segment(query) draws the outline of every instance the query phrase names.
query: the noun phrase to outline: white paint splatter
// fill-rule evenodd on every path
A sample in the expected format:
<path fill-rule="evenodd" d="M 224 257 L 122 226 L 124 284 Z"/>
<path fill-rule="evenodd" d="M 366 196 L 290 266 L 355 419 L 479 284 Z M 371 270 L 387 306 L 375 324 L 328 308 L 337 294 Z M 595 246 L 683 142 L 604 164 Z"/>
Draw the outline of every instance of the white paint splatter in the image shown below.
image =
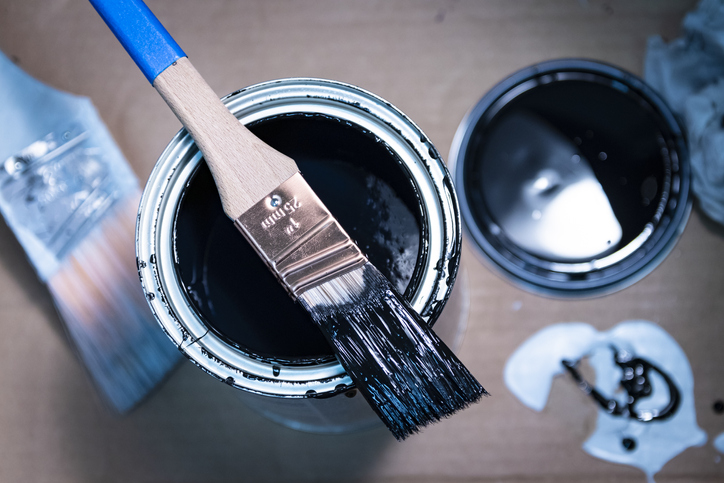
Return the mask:
<path fill-rule="evenodd" d="M 721 453 L 724 453 L 724 433 L 721 433 L 715 438 L 714 443 L 715 448 Z"/>
<path fill-rule="evenodd" d="M 504 380 L 511 392 L 526 405 L 537 411 L 544 409 L 549 394 L 553 377 L 565 372 L 561 360 L 577 361 L 586 356 L 596 372 L 595 385 L 600 392 L 623 403 L 626 391 L 618 391 L 622 373 L 620 368 L 614 364 L 612 346 L 649 361 L 671 377 L 681 393 L 681 403 L 675 414 L 669 419 L 645 423 L 629 418 L 611 415 L 599 408 L 596 429 L 589 439 L 583 443 L 583 449 L 591 455 L 612 462 L 634 466 L 645 472 L 650 482 L 664 464 L 690 446 L 700 446 L 706 442 L 708 436 L 697 426 L 693 395 L 693 376 L 686 355 L 673 338 L 657 325 L 647 321 L 626 321 L 605 332 L 599 332 L 590 325 L 582 323 L 568 323 L 552 325 L 541 330 L 522 344 L 509 359 L 504 370 Z M 668 391 L 662 377 L 652 372 L 650 380 L 653 387 L 652 396 L 638 402 L 636 409 L 660 408 L 668 399 Z M 633 449 L 627 450 L 622 443 L 623 438 L 631 438 L 637 443 Z"/>

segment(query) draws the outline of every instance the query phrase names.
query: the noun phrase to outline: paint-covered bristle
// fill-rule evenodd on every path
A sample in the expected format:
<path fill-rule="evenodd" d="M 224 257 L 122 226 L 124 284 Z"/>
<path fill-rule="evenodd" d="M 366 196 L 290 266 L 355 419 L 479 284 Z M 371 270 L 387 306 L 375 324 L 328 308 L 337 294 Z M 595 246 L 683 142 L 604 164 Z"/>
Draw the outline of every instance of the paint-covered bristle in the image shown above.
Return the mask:
<path fill-rule="evenodd" d="M 126 412 L 147 395 L 179 360 L 181 355 L 156 322 L 145 299 L 139 282 L 135 261 L 135 224 L 138 196 L 131 196 L 105 215 L 103 219 L 64 259 L 61 267 L 47 282 L 62 319 L 78 353 L 96 384 L 101 388 L 111 406 L 119 412 Z"/>
<path fill-rule="evenodd" d="M 338 358 L 363 395 L 398 440 L 402 440 L 428 424 L 448 416 L 487 395 L 485 390 L 452 352 L 419 317 L 374 266 L 369 264 L 326 282 L 301 294 L 299 300 L 322 330 L 334 348 Z"/>

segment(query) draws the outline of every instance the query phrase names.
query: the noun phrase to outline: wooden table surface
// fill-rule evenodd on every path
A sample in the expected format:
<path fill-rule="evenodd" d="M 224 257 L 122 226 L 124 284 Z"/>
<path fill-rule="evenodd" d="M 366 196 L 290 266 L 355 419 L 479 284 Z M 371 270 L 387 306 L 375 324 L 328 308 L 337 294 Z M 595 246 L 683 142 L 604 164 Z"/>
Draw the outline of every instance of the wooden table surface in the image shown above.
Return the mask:
<path fill-rule="evenodd" d="M 724 467 L 711 441 L 724 430 L 724 417 L 711 410 L 715 400 L 724 398 L 724 269 L 724 230 L 707 221 L 695 207 L 685 232 L 669 257 L 648 277 L 617 294 L 589 300 L 554 300 L 527 293 L 493 274 L 466 245 L 463 262 L 470 282 L 470 316 L 460 356 L 494 396 L 398 445 L 384 429 L 339 436 L 307 434 L 276 425 L 239 403 L 234 391 L 185 361 L 149 400 L 126 418 L 113 417 L 103 406 L 67 342 L 47 291 L 38 281 L 9 229 L 0 223 L 0 473 L 1 482 L 224 482 L 229 481 L 534 482 L 645 482 L 642 472 L 593 458 L 580 448 L 595 425 L 595 408 L 568 380 L 556 380 L 546 409 L 538 414 L 526 408 L 507 390 L 502 381 L 503 364 L 518 345 L 541 328 L 557 322 L 582 321 L 604 330 L 628 319 L 651 319 L 670 333 L 687 353 L 694 373 L 697 418 L 710 439 L 703 447 L 691 448 L 669 462 L 657 476 L 657 482 L 724 481 Z M 163 21 L 219 95 L 265 80 L 296 76 L 324 77 L 356 84 L 383 97 L 404 111 L 427 133 L 442 153 L 448 153 L 454 132 L 467 110 L 494 84 L 519 68 L 551 58 L 584 57 L 607 61 L 641 75 L 647 37 L 658 33 L 669 40 L 679 35 L 682 16 L 696 5 L 692 0 L 411 1 L 148 0 L 148 4 Z M 145 180 L 164 147 L 180 126 L 85 0 L 0 0 L 0 49 L 30 74 L 57 88 L 90 97 L 141 180 Z"/>

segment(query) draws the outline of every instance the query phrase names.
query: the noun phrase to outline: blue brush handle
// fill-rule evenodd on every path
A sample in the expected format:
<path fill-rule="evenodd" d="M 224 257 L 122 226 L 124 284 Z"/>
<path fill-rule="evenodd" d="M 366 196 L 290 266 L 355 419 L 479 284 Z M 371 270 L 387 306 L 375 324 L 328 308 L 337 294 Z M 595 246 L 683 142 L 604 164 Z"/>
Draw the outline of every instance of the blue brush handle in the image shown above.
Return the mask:
<path fill-rule="evenodd" d="M 142 0 L 89 0 L 144 74 L 152 85 L 158 75 L 180 58 L 186 57 L 185 53 Z"/>

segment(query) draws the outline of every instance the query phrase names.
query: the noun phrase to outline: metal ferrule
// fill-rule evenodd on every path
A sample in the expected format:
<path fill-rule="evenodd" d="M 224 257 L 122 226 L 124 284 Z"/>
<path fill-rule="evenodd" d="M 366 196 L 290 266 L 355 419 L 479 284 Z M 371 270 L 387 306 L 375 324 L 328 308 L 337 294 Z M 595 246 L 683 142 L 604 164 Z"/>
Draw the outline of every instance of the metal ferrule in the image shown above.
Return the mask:
<path fill-rule="evenodd" d="M 236 219 L 235 224 L 287 290 L 290 295 L 295 299 L 307 290 L 363 265 L 368 261 L 298 172 L 283 183 L 275 190 Z"/>

